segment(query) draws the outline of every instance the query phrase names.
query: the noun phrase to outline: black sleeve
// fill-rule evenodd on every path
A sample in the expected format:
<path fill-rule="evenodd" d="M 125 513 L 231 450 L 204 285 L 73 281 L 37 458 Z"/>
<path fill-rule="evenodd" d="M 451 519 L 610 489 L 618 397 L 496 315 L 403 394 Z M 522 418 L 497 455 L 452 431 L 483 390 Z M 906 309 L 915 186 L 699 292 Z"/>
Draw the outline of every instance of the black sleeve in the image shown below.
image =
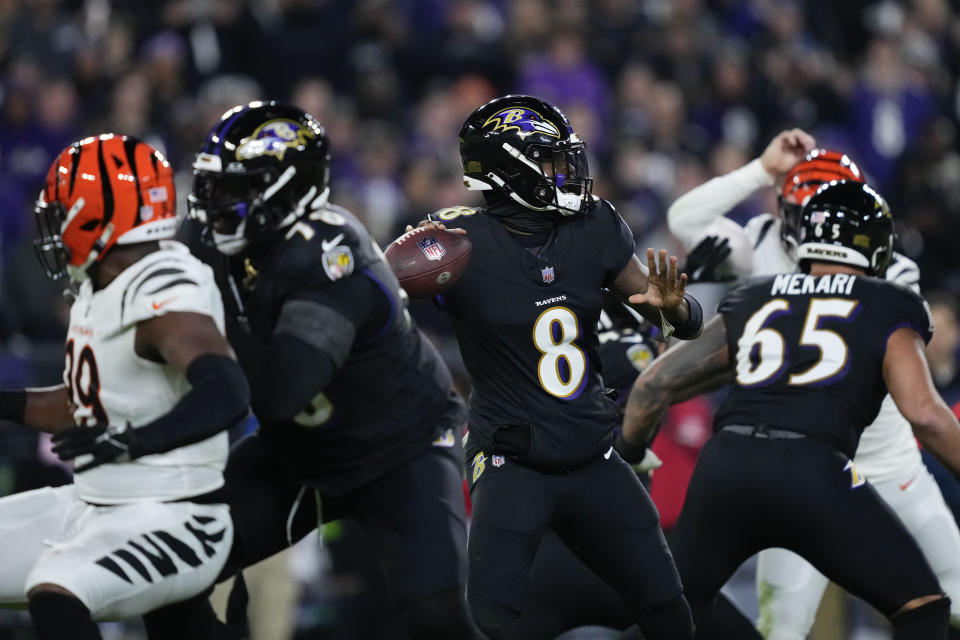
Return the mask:
<path fill-rule="evenodd" d="M 192 387 L 170 411 L 154 421 L 131 431 L 130 452 L 131 458 L 160 453 L 202 441 L 232 426 L 247 414 L 250 398 L 247 382 L 237 362 L 226 356 L 207 354 L 197 358 L 187 367 L 186 376 Z"/>
<path fill-rule="evenodd" d="M 686 340 L 697 337 L 702 329 L 703 323 L 703 315 L 702 308 L 698 301 L 689 293 L 685 293 L 685 298 L 688 304 L 689 312 L 689 317 L 686 323 L 676 326 L 674 330 L 675 337 L 679 339 Z"/>
<path fill-rule="evenodd" d="M 926 301 L 919 295 L 905 286 L 896 284 L 889 284 L 898 294 L 895 315 L 893 319 L 893 325 L 889 332 L 888 336 L 898 329 L 904 327 L 913 328 L 921 337 L 928 344 L 934 331 L 933 321 Z"/>
<path fill-rule="evenodd" d="M 606 282 L 611 284 L 626 266 L 628 262 L 636 253 L 634 237 L 632 232 L 627 224 L 611 204 L 605 200 L 600 200 L 596 211 L 589 214 L 604 217 L 604 227 L 608 230 L 604 237 L 600 239 L 600 245 L 602 249 L 599 253 L 602 258 L 607 274 Z"/>
<path fill-rule="evenodd" d="M 228 337 L 250 382 L 253 412 L 263 421 L 274 422 L 289 420 L 303 410 L 316 395 L 329 385 L 336 372 L 348 358 L 355 338 L 380 310 L 375 285 L 364 276 L 355 276 L 335 282 L 315 285 L 295 291 L 283 304 L 273 335 L 268 339 L 250 334 L 237 323 L 228 321 L 227 330 Z"/>

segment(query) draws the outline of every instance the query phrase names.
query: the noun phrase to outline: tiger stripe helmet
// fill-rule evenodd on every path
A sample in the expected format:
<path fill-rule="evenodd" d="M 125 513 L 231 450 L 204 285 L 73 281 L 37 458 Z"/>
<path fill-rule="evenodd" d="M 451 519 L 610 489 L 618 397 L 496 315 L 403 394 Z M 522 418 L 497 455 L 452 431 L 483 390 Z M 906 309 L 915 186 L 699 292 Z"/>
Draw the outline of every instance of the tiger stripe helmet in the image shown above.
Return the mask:
<path fill-rule="evenodd" d="M 175 188 L 172 168 L 164 156 L 151 146 L 131 136 L 116 134 L 103 134 L 77 141 L 63 150 L 51 165 L 35 209 L 39 235 L 34 244 L 38 259 L 50 279 L 59 279 L 67 275 L 75 282 L 83 282 L 90 266 L 102 259 L 112 246 L 172 238 L 177 229 Z"/>
<path fill-rule="evenodd" d="M 778 199 L 779 210 L 782 218 L 781 237 L 785 244 L 795 247 L 798 243 L 801 211 L 803 206 L 810 197 L 814 195 L 822 184 L 834 181 L 849 181 L 863 183 L 864 179 L 859 167 L 845 154 L 839 151 L 818 148 L 811 151 L 786 174 Z"/>

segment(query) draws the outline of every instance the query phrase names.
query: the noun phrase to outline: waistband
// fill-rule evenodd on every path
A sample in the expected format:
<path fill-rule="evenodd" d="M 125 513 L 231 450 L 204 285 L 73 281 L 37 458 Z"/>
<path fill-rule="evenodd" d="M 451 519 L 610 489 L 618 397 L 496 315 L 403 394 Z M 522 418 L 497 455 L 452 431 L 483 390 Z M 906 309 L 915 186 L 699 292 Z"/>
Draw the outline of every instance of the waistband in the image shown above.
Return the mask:
<path fill-rule="evenodd" d="M 765 439 L 797 439 L 806 438 L 805 434 L 795 431 L 772 428 L 768 425 L 762 423 L 753 425 L 726 425 L 721 428 L 721 432 L 729 432 L 750 437 Z"/>

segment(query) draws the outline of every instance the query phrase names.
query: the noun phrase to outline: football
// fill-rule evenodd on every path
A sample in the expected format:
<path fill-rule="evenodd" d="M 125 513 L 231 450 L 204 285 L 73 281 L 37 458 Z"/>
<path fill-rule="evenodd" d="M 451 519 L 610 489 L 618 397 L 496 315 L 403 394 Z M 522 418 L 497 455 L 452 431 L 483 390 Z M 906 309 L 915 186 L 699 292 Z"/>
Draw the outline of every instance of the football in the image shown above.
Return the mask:
<path fill-rule="evenodd" d="M 471 254 L 472 244 L 466 235 L 438 229 L 430 225 L 416 228 L 402 235 L 388 246 L 385 252 L 388 262 L 399 282 L 411 298 L 428 298 L 441 294 L 452 286 L 464 272 Z"/>

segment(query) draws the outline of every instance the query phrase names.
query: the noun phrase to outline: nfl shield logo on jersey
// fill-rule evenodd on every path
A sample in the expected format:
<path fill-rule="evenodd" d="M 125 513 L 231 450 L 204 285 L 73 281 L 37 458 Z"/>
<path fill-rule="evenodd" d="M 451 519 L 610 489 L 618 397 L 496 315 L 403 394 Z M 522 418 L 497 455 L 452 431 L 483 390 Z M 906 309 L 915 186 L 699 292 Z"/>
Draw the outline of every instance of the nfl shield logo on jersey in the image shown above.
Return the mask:
<path fill-rule="evenodd" d="M 541 270 L 542 278 L 542 282 L 546 284 L 552 283 L 555 278 L 555 274 L 554 269 L 551 265 L 551 267 L 545 267 Z"/>
<path fill-rule="evenodd" d="M 492 465 L 495 467 L 501 467 L 505 462 L 504 456 L 500 455 L 493 455 L 491 459 Z"/>
<path fill-rule="evenodd" d="M 446 253 L 445 249 L 441 243 L 434 237 L 427 237 L 417 242 L 418 246 L 424 254 L 429 260 L 440 260 Z"/>

